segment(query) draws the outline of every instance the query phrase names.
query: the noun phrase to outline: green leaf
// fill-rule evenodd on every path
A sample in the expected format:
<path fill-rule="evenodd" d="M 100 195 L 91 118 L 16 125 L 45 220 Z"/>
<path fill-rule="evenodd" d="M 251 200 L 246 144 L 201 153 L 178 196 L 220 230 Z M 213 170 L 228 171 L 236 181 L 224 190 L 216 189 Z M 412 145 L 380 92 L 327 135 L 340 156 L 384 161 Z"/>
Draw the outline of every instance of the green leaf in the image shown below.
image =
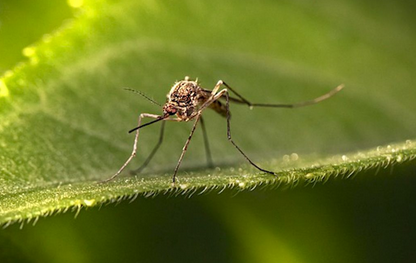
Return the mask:
<path fill-rule="evenodd" d="M 250 189 L 259 186 L 295 185 L 303 182 L 312 183 L 328 180 L 332 176 L 347 176 L 365 169 L 391 166 L 415 157 L 414 132 L 416 128 L 413 79 L 415 71 L 415 34 L 405 21 L 412 16 L 376 16 L 356 8 L 361 3 L 344 2 L 342 10 L 324 2 L 311 6 L 283 2 L 265 1 L 248 5 L 239 1 L 181 2 L 174 5 L 167 1 L 124 1 L 85 2 L 76 18 L 23 52 L 29 60 L 7 72 L 0 80 L 1 121 L 0 126 L 0 223 L 30 220 L 56 212 L 144 195 L 163 193 L 185 194 L 223 188 Z M 181 183 L 171 186 L 172 172 L 191 127 L 190 123 L 168 123 L 164 144 L 146 171 L 134 177 L 123 176 L 107 184 L 95 183 L 111 176 L 124 162 L 131 152 L 133 137 L 126 132 L 136 125 L 139 112 L 160 113 L 161 109 L 140 97 L 124 91 L 124 87 L 136 88 L 162 103 L 173 82 L 187 75 L 200 80 L 205 88 L 211 89 L 219 79 L 224 80 L 250 101 L 267 103 L 304 101 L 318 96 L 345 82 L 346 88 L 335 97 L 318 105 L 295 110 L 256 108 L 252 110 L 240 105 L 231 105 L 233 139 L 257 164 L 280 173 L 279 177 L 262 174 L 250 166 L 227 140 L 225 119 L 207 111 L 205 117 L 216 169 L 206 169 L 202 135 L 197 132 L 191 143 L 178 177 Z M 157 142 L 159 127 L 155 124 L 142 130 L 139 145 L 139 155 L 127 169 L 133 169 L 141 164 Z M 378 7 L 378 15 L 390 10 L 387 3 Z M 381 145 L 385 146 L 372 150 L 367 150 Z"/>

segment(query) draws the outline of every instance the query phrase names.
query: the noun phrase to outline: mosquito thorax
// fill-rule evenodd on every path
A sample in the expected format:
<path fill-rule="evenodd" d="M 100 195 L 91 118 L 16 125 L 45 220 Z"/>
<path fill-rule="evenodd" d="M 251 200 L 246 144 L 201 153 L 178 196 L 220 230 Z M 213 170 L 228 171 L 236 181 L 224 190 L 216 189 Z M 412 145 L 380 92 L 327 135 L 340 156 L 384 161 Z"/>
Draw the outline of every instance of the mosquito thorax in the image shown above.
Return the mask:
<path fill-rule="evenodd" d="M 169 102 L 175 103 L 180 107 L 185 107 L 190 106 L 193 104 L 197 103 L 197 98 L 198 94 L 200 94 L 201 89 L 196 81 L 182 80 L 183 81 L 176 82 L 172 88 L 168 95 L 168 98 Z"/>
<path fill-rule="evenodd" d="M 187 76 L 184 80 L 176 82 L 171 89 L 167 96 L 168 100 L 164 107 L 164 112 L 171 114 L 171 112 L 176 112 L 177 117 L 185 121 L 192 119 L 194 117 L 199 105 L 206 100 L 205 92 L 203 90 L 199 85 L 197 81 L 191 81 Z"/>

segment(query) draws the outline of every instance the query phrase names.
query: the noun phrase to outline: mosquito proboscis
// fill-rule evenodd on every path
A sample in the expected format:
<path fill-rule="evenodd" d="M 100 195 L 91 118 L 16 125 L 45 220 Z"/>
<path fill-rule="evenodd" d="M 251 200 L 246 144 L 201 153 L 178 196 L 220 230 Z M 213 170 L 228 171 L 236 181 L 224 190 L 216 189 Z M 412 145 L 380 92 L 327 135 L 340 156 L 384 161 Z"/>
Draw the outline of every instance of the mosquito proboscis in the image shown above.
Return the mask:
<path fill-rule="evenodd" d="M 135 156 L 137 152 L 137 147 L 140 129 L 144 127 L 158 122 L 162 122 L 159 140 L 157 144 L 145 161 L 135 172 L 138 173 L 149 163 L 163 141 L 165 121 L 187 122 L 193 120 L 194 122 L 189 136 L 185 143 L 183 149 L 173 173 L 172 182 L 176 183 L 176 176 L 182 161 L 197 125 L 200 121 L 202 128 L 204 137 L 204 141 L 209 165 L 212 166 L 212 161 L 204 122 L 202 118 L 202 113 L 206 108 L 210 108 L 226 118 L 227 126 L 227 135 L 228 139 L 232 144 L 252 166 L 261 171 L 269 174 L 278 175 L 278 173 L 264 169 L 259 166 L 250 159 L 234 141 L 231 136 L 230 119 L 231 114 L 229 108 L 230 102 L 245 104 L 251 108 L 256 107 L 295 108 L 307 106 L 319 103 L 331 97 L 340 91 L 345 85 L 340 85 L 327 93 L 314 99 L 297 103 L 289 104 L 280 104 L 252 103 L 247 100 L 222 80 L 218 81 L 213 90 L 208 90 L 201 87 L 197 80 L 192 80 L 188 77 L 183 78 L 185 79 L 175 83 L 167 95 L 167 101 L 163 106 L 163 113 L 159 115 L 147 113 L 140 113 L 137 126 L 129 131 L 129 133 L 135 132 L 135 136 L 132 153 L 127 160 L 116 173 L 104 181 L 105 182 L 113 180 L 122 172 Z M 142 124 L 142 118 L 148 118 L 155 119 L 147 123 Z M 159 104 L 140 92 L 135 91 L 154 103 Z M 236 96 L 231 98 L 230 92 Z M 221 86 L 226 87 L 220 90 Z"/>

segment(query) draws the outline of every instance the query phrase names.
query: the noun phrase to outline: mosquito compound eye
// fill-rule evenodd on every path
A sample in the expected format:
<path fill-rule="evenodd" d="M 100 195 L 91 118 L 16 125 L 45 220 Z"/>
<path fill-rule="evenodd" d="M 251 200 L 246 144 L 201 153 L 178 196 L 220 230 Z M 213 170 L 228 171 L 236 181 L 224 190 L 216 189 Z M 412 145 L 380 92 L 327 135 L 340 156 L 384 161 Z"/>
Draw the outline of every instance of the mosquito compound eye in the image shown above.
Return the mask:
<path fill-rule="evenodd" d="M 175 108 L 170 108 L 168 113 L 171 115 L 173 115 L 177 113 L 177 109 Z"/>
<path fill-rule="evenodd" d="M 164 112 L 170 115 L 175 115 L 177 113 L 177 109 L 171 106 L 167 106 L 164 108 Z"/>

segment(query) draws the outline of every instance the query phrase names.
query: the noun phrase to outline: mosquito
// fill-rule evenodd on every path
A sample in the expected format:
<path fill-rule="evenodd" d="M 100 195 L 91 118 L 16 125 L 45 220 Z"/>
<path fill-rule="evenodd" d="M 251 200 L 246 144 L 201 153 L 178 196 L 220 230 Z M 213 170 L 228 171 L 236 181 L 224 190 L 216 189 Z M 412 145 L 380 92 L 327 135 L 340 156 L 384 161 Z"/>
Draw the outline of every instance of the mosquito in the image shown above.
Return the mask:
<path fill-rule="evenodd" d="M 186 141 L 172 176 L 172 182 L 175 184 L 178 171 L 198 123 L 201 123 L 208 162 L 212 167 L 212 161 L 208 144 L 205 126 L 202 118 L 202 114 L 205 109 L 210 108 L 226 118 L 227 126 L 227 135 L 228 139 L 231 143 L 251 165 L 262 172 L 278 176 L 278 173 L 271 171 L 262 168 L 252 161 L 234 141 L 231 135 L 230 119 L 231 115 L 229 107 L 230 102 L 245 104 L 251 108 L 256 107 L 291 108 L 297 108 L 316 104 L 329 98 L 341 91 L 344 86 L 342 84 L 325 94 L 314 99 L 297 103 L 289 104 L 252 103 L 247 100 L 236 91 L 223 81 L 219 80 L 213 89 L 209 90 L 202 88 L 197 80 L 191 80 L 187 75 L 184 79 L 175 83 L 167 95 L 167 101 L 163 106 L 163 113 L 158 115 L 147 113 L 140 113 L 137 126 L 129 131 L 129 133 L 135 132 L 135 136 L 132 153 L 127 160 L 116 173 L 103 182 L 107 182 L 116 178 L 126 167 L 136 155 L 140 129 L 157 122 L 162 122 L 160 134 L 158 143 L 140 168 L 134 172 L 139 173 L 151 160 L 163 141 L 165 121 L 186 122 L 193 120 L 194 122 L 190 134 Z M 144 118 L 155 119 L 146 123 L 142 124 Z M 140 92 L 135 91 L 154 103 L 158 104 Z M 231 98 L 230 92 L 236 96 Z M 226 87 L 220 90 L 221 86 Z"/>

